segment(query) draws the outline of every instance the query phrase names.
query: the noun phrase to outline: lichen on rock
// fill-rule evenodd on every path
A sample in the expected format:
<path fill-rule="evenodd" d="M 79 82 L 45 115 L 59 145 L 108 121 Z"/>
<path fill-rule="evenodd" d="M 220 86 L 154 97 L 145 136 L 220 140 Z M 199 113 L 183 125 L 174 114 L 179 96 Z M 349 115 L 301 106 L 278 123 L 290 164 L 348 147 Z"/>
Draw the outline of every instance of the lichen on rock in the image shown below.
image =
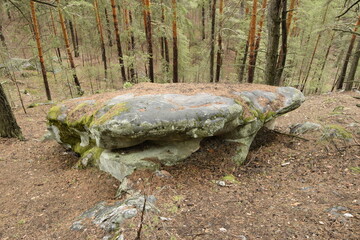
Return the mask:
<path fill-rule="evenodd" d="M 261 85 L 202 84 L 198 89 L 196 84 L 176 84 L 181 88 L 172 89 L 170 84 L 138 84 L 129 89 L 116 92 L 96 95 L 65 101 L 51 108 L 48 114 L 50 129 L 58 142 L 70 148 L 81 156 L 77 167 L 96 166 L 121 180 L 135 170 L 143 168 L 155 169 L 165 165 L 173 165 L 185 159 L 199 148 L 201 140 L 208 137 L 218 136 L 230 141 L 238 143 L 237 155 L 233 157 L 235 162 L 240 164 L 245 160 L 251 143 L 261 127 L 278 116 L 297 108 L 305 100 L 301 92 L 293 88 L 283 87 L 273 87 Z M 147 93 L 138 94 L 139 90 Z"/>

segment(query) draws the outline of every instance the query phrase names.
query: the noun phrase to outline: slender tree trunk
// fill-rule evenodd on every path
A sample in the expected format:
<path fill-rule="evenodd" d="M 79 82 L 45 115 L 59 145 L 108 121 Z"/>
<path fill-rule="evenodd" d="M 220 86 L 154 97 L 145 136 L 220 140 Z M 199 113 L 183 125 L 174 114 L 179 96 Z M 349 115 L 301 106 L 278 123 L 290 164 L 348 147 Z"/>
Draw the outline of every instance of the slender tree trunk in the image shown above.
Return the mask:
<path fill-rule="evenodd" d="M 5 94 L 4 90 L 0 82 L 0 137 L 13 138 L 18 138 L 22 140 L 24 139 L 20 128 L 17 123 Z"/>
<path fill-rule="evenodd" d="M 222 64 L 223 51 L 222 42 L 222 34 L 223 18 L 224 0 L 220 0 L 219 5 L 219 11 L 220 19 L 218 37 L 218 47 L 217 56 L 216 71 L 215 82 L 219 82 L 220 80 L 220 76 Z"/>
<path fill-rule="evenodd" d="M 150 0 L 143 0 L 144 8 L 144 21 L 146 37 L 147 41 L 148 53 L 149 73 L 149 76 L 150 82 L 154 82 L 154 69 L 153 52 L 152 35 L 151 16 L 151 12 L 150 7 L 151 5 Z"/>
<path fill-rule="evenodd" d="M 287 0 L 282 0 L 281 3 L 282 7 L 281 22 L 281 35 L 282 43 L 279 56 L 278 57 L 277 67 L 276 72 L 276 79 L 275 81 L 278 86 L 282 85 L 282 74 L 285 67 L 287 54 L 287 24 L 286 20 L 287 16 Z"/>
<path fill-rule="evenodd" d="M 321 81 L 323 73 L 324 70 L 326 65 L 328 56 L 330 52 L 331 46 L 332 48 L 333 41 L 335 34 L 335 30 L 332 34 L 330 41 L 330 43 L 327 49 L 322 66 L 321 65 L 320 74 L 318 80 L 318 85 L 316 89 L 316 93 L 319 92 L 321 93 L 322 87 Z"/>
<path fill-rule="evenodd" d="M 178 54 L 177 35 L 177 2 L 176 0 L 172 0 L 173 16 L 172 22 L 173 38 L 173 83 L 178 83 Z"/>
<path fill-rule="evenodd" d="M 168 72 L 170 63 L 169 52 L 168 46 L 168 42 L 167 38 L 165 34 L 165 28 L 163 29 L 164 33 L 164 36 L 161 37 L 162 56 L 165 59 L 166 63 L 165 68 L 166 72 Z M 163 3 L 161 0 L 161 21 L 165 26 L 165 9 L 163 5 Z"/>
<path fill-rule="evenodd" d="M 74 53 L 74 55 L 75 57 L 79 57 L 79 53 L 78 48 L 76 41 L 75 33 L 72 21 L 70 20 L 68 20 L 68 23 L 71 37 L 73 45 Z"/>
<path fill-rule="evenodd" d="M 315 45 L 312 55 L 310 59 L 309 66 L 306 75 L 304 79 L 300 90 L 303 91 L 304 91 L 305 87 L 307 83 L 308 79 L 312 66 L 313 61 L 317 50 L 318 44 L 322 36 L 322 35 L 321 31 L 318 35 Z M 323 25 L 325 22 L 328 10 L 330 4 L 328 4 L 325 10 L 322 22 Z"/>
<path fill-rule="evenodd" d="M 80 57 L 79 43 L 79 39 L 77 30 L 76 21 L 74 17 L 73 19 L 73 26 L 75 38 L 76 49 L 74 49 L 74 53 L 77 55 L 74 57 Z"/>
<path fill-rule="evenodd" d="M 288 35 L 289 35 L 290 31 L 290 28 L 294 13 L 295 9 L 294 10 L 295 6 L 296 0 L 291 0 L 290 3 L 290 5 L 288 11 L 288 15 L 286 23 L 286 27 Z"/>
<path fill-rule="evenodd" d="M 123 59 L 123 55 L 122 50 L 120 37 L 119 30 L 117 15 L 116 8 L 115 0 L 111 0 L 112 11 L 114 27 L 115 31 L 115 36 L 117 48 L 118 54 L 119 63 L 120 65 L 122 78 L 123 82 L 126 82 L 126 72 Z"/>
<path fill-rule="evenodd" d="M 0 40 L 2 44 L 3 48 L 7 49 L 7 45 L 5 39 L 5 38 L 2 31 L 2 25 L 0 21 Z"/>
<path fill-rule="evenodd" d="M 253 0 L 253 4 L 252 13 L 250 24 L 249 39 L 249 50 L 250 48 L 249 54 L 249 58 L 248 77 L 248 82 L 251 83 L 252 83 L 254 79 L 255 61 L 255 52 L 256 44 L 255 40 L 256 28 L 257 6 L 257 0 Z"/>
<path fill-rule="evenodd" d="M 57 38 L 57 31 L 55 25 L 55 23 L 52 11 L 50 8 L 50 12 L 51 18 L 52 26 L 55 38 Z M 56 48 L 56 53 L 58 58 L 61 63 L 62 61 L 61 52 L 59 47 Z"/>
<path fill-rule="evenodd" d="M 205 11 L 205 2 L 202 3 L 202 9 L 201 7 L 202 13 L 201 12 L 202 16 L 201 14 L 202 25 L 202 40 L 205 40 L 206 38 L 206 18 L 205 14 L 206 16 Z"/>
<path fill-rule="evenodd" d="M 256 65 L 258 53 L 260 46 L 261 37 L 263 26 L 263 25 L 265 18 L 265 13 L 267 2 L 267 0 L 263 0 L 262 5 L 262 15 L 259 22 L 257 36 L 255 46 L 255 52 L 253 65 L 254 67 L 254 74 L 256 69 Z"/>
<path fill-rule="evenodd" d="M 266 56 L 265 79 L 266 83 L 270 85 L 276 85 L 276 65 L 278 56 L 278 52 L 280 33 L 280 23 L 281 25 L 280 16 L 280 12 L 281 0 L 270 0 L 268 8 L 267 24 L 268 34 L 268 44 Z"/>
<path fill-rule="evenodd" d="M 46 94 L 48 100 L 51 100 L 51 95 L 49 86 L 47 78 L 43 55 L 42 49 L 40 36 L 39 27 L 37 20 L 36 12 L 35 7 L 35 2 L 34 2 L 30 0 L 31 13 L 32 17 L 33 27 L 34 29 L 37 46 L 38 51 L 38 55 L 42 72 L 43 80 L 45 88 Z"/>
<path fill-rule="evenodd" d="M 132 14 L 131 10 L 128 10 L 129 18 L 130 30 L 131 28 L 130 32 L 131 48 L 131 52 L 132 56 L 134 56 L 135 50 L 135 40 L 134 31 L 132 30 L 133 22 Z M 130 72 L 131 77 L 135 83 L 136 76 L 135 67 L 134 69 L 134 65 L 132 62 Z"/>
<path fill-rule="evenodd" d="M 105 6 L 104 9 L 105 17 L 107 26 L 108 42 L 108 43 L 111 48 L 113 45 L 111 34 L 111 31 L 109 18 L 108 14 L 107 9 Z"/>
<path fill-rule="evenodd" d="M 342 89 L 346 75 L 347 68 L 354 44 L 355 42 L 356 36 L 354 33 L 351 38 L 347 53 L 345 57 L 343 67 L 342 67 L 340 75 L 337 81 L 336 89 Z M 356 32 L 358 27 L 360 24 L 360 15 L 354 28 L 353 32 Z"/>
<path fill-rule="evenodd" d="M 76 69 L 75 65 L 70 48 L 70 45 L 67 32 L 65 23 L 64 19 L 60 5 L 60 0 L 57 0 L 58 8 L 58 12 L 64 40 L 68 57 L 72 70 L 73 78 L 75 84 L 77 88 L 78 95 L 83 95 L 84 92 L 82 91 L 81 86 L 76 73 Z"/>
<path fill-rule="evenodd" d="M 98 0 L 94 0 L 93 5 L 94 3 L 94 9 L 96 17 L 97 26 L 100 37 L 101 48 L 102 52 L 102 59 L 104 67 L 104 71 L 105 79 L 109 78 L 108 77 L 107 70 L 107 60 L 106 53 L 105 42 L 103 32 L 103 28 L 100 17 L 99 9 Z"/>
<path fill-rule="evenodd" d="M 211 39 L 210 46 L 211 44 L 210 55 L 210 82 L 213 82 L 214 78 L 214 63 L 215 45 L 215 31 L 216 13 L 216 0 L 212 0 L 212 5 L 211 12 L 212 12 L 211 16 L 212 20 L 211 25 Z"/>
<path fill-rule="evenodd" d="M 239 72 L 239 82 L 243 82 L 244 75 L 245 71 L 246 62 L 248 53 L 249 45 L 249 38 L 250 34 L 247 41 L 246 40 L 246 44 L 244 50 L 244 56 L 243 56 Z"/>
<path fill-rule="evenodd" d="M 349 73 L 347 80 L 345 89 L 346 91 L 350 91 L 352 89 L 354 81 L 355 75 L 355 74 L 357 70 L 358 65 L 360 56 L 360 38 L 358 38 L 358 40 L 356 50 L 353 56 L 353 57 Z"/>

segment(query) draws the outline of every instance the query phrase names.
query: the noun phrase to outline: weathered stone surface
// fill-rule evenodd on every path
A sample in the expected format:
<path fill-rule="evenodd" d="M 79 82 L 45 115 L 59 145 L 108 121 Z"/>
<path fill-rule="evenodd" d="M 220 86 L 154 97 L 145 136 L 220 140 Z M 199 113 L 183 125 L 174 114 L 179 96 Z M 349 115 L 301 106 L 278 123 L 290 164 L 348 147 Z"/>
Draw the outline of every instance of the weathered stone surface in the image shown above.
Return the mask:
<path fill-rule="evenodd" d="M 294 88 L 286 87 L 277 88 L 263 85 L 187 84 L 139 84 L 132 88 L 122 91 L 68 100 L 55 106 L 49 111 L 48 118 L 51 131 L 57 141 L 81 155 L 79 166 L 95 165 L 110 173 L 119 180 L 132 173 L 135 169 L 144 168 L 155 169 L 162 165 L 172 165 L 186 158 L 198 149 L 200 141 L 205 137 L 220 136 L 226 140 L 239 143 L 238 154 L 233 158 L 237 163 L 242 163 L 246 157 L 251 143 L 259 129 L 266 123 L 280 115 L 299 107 L 304 100 L 302 93 Z"/>

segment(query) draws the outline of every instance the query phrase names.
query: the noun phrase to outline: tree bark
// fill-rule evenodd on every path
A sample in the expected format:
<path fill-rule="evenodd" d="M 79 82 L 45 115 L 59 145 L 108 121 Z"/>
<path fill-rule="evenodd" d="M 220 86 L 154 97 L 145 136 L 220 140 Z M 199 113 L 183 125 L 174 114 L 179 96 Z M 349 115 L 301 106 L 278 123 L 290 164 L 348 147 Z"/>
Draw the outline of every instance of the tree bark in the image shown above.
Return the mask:
<path fill-rule="evenodd" d="M 150 82 L 154 82 L 154 69 L 153 52 L 152 35 L 151 16 L 151 12 L 150 7 L 151 5 L 150 0 L 143 0 L 144 8 L 144 22 L 146 37 L 147 41 L 148 53 L 149 75 Z"/>
<path fill-rule="evenodd" d="M 281 0 L 270 0 L 269 2 L 267 19 L 268 39 L 268 45 L 266 54 L 266 58 L 265 79 L 266 83 L 270 85 L 276 85 L 276 65 L 278 56 L 278 52 L 280 33 L 280 10 Z"/>
<path fill-rule="evenodd" d="M 123 59 L 123 55 L 122 50 L 120 37 L 119 30 L 117 15 L 116 8 L 115 0 L 111 0 L 112 11 L 114 27 L 115 31 L 115 36 L 118 54 L 118 58 L 121 70 L 121 73 L 123 82 L 126 82 L 126 72 Z"/>
<path fill-rule="evenodd" d="M 343 67 L 342 67 L 340 75 L 337 81 L 336 89 L 342 89 L 346 75 L 346 73 L 350 57 L 351 57 L 352 50 L 355 42 L 356 36 L 357 35 L 353 34 L 352 35 L 348 49 L 347 53 L 345 57 Z M 360 15 L 354 28 L 353 32 L 356 32 L 358 27 L 360 24 Z"/>
<path fill-rule="evenodd" d="M 165 34 L 165 28 L 163 29 L 164 33 L 162 34 L 164 34 L 161 38 L 161 39 L 162 57 L 164 58 L 166 63 L 165 67 L 165 71 L 168 72 L 170 63 L 169 52 L 168 42 L 167 38 Z M 161 21 L 165 26 L 165 9 L 163 5 L 163 3 L 161 0 Z"/>
<path fill-rule="evenodd" d="M 353 85 L 354 81 L 354 79 L 357 69 L 359 61 L 360 55 L 360 38 L 358 38 L 358 41 L 355 53 L 354 53 L 350 69 L 349 74 L 348 76 L 346 85 L 345 90 L 348 91 L 352 90 Z"/>
<path fill-rule="evenodd" d="M 102 54 L 102 58 L 104 69 L 104 74 L 106 80 L 107 78 L 107 60 L 106 53 L 105 42 L 103 32 L 103 27 L 101 21 L 99 10 L 98 0 L 94 0 L 93 4 L 96 17 L 97 26 L 100 37 L 101 48 Z"/>
<path fill-rule="evenodd" d="M 223 51 L 222 44 L 222 34 L 223 18 L 224 0 L 220 0 L 219 5 L 219 11 L 220 19 L 218 35 L 218 45 L 217 58 L 216 69 L 215 82 L 219 82 L 220 80 L 220 76 L 222 64 Z"/>
<path fill-rule="evenodd" d="M 73 45 L 74 53 L 74 57 L 79 57 L 79 53 L 77 44 L 75 34 L 75 32 L 72 21 L 70 20 L 68 20 L 68 23 L 71 37 Z"/>
<path fill-rule="evenodd" d="M 257 60 L 258 53 L 260 46 L 261 37 L 263 26 L 263 25 L 265 18 L 265 13 L 267 2 L 267 0 L 263 0 L 262 5 L 262 15 L 259 22 L 257 36 L 255 45 L 255 49 L 254 54 L 255 52 L 253 65 L 254 67 L 254 74 L 256 69 L 256 67 L 255 69 Z"/>
<path fill-rule="evenodd" d="M 105 17 L 107 26 L 108 42 L 108 43 L 111 48 L 113 45 L 111 34 L 111 31 L 109 18 L 108 14 L 107 9 L 105 6 L 104 9 Z"/>
<path fill-rule="evenodd" d="M 202 40 L 205 40 L 206 36 L 206 18 L 205 14 L 206 16 L 205 11 L 205 0 L 202 4 L 201 12 L 202 28 Z"/>
<path fill-rule="evenodd" d="M 0 137 L 13 138 L 18 138 L 22 140 L 24 139 L 20 128 L 17 123 L 5 94 L 4 90 L 0 82 Z"/>
<path fill-rule="evenodd" d="M 57 38 L 57 33 L 55 25 L 55 23 L 52 11 L 50 8 L 50 12 L 51 18 L 52 26 L 55 38 Z M 61 52 L 59 47 L 57 47 L 56 50 L 56 54 L 60 62 L 62 62 Z"/>
<path fill-rule="evenodd" d="M 84 92 L 82 91 L 81 86 L 76 73 L 76 69 L 75 65 L 70 48 L 70 45 L 67 32 L 65 23 L 64 19 L 60 5 L 60 0 L 57 0 L 58 6 L 58 10 L 59 18 L 63 34 L 64 42 L 65 42 L 66 50 L 71 68 L 72 68 L 73 75 L 73 79 L 76 86 L 78 95 L 83 95 Z"/>
<path fill-rule="evenodd" d="M 173 16 L 172 22 L 173 38 L 173 83 L 178 83 L 178 54 L 177 35 L 177 2 L 176 0 L 172 0 Z"/>
<path fill-rule="evenodd" d="M 210 82 L 213 82 L 214 78 L 214 63 L 215 45 L 215 31 L 216 13 L 216 0 L 212 0 L 212 5 L 211 12 L 212 12 L 211 16 L 212 20 L 211 25 L 211 39 L 210 43 L 211 47 L 210 52 Z"/>
<path fill-rule="evenodd" d="M 43 53 L 42 49 L 40 36 L 39 27 L 36 14 L 35 4 L 36 3 L 31 0 L 30 1 L 31 12 L 32 18 L 33 26 L 35 34 L 36 42 L 38 51 L 38 55 L 40 63 L 42 74 L 44 84 L 47 98 L 49 100 L 51 100 L 51 95 L 49 86 L 47 78 L 45 65 L 44 62 Z"/>
<path fill-rule="evenodd" d="M 281 3 L 282 10 L 281 19 L 281 38 L 282 42 L 280 52 L 278 58 L 276 73 L 276 77 L 275 82 L 278 86 L 282 85 L 282 74 L 285 67 L 287 54 L 287 24 L 286 20 L 287 16 L 287 0 L 282 0 Z"/>
<path fill-rule="evenodd" d="M 257 6 L 257 0 L 253 0 L 253 4 L 252 13 L 250 24 L 249 39 L 249 58 L 248 77 L 248 82 L 251 83 L 252 83 L 254 79 L 255 61 L 255 52 L 256 44 L 255 40 L 256 28 Z"/>

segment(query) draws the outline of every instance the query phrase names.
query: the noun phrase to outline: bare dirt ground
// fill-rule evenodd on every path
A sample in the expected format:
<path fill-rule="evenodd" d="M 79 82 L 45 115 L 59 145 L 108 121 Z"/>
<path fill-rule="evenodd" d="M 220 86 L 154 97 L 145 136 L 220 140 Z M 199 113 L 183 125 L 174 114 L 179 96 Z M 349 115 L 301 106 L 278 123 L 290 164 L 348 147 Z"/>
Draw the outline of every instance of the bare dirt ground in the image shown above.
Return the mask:
<path fill-rule="evenodd" d="M 141 239 L 321 239 L 360 239 L 360 108 L 356 106 L 360 100 L 353 98 L 358 93 L 336 93 L 325 95 L 308 97 L 306 102 L 297 110 L 278 118 L 276 131 L 287 133 L 291 124 L 309 121 L 324 125 L 335 124 L 344 128 L 352 134 L 352 140 L 344 141 L 339 139 L 320 141 L 322 132 L 308 133 L 299 138 L 271 131 L 261 131 L 253 145 L 245 166 L 234 166 L 230 160 L 234 147 L 217 139 L 211 139 L 203 142 L 201 149 L 180 165 L 164 168 L 168 177 L 159 177 L 149 172 L 138 172 L 131 178 L 136 187 L 148 195 L 156 195 L 158 212 L 145 212 L 141 235 Z M 50 106 L 42 106 L 26 110 L 29 114 L 24 114 L 19 107 L 15 113 L 27 141 L 0 138 L 0 239 L 100 239 L 107 234 L 94 227 L 83 232 L 71 231 L 70 227 L 76 217 L 100 201 L 113 200 L 119 183 L 110 176 L 95 169 L 76 170 L 71 167 L 78 158 L 53 141 L 41 142 L 40 140 L 46 129 L 45 115 Z M 135 239 L 141 218 L 140 216 L 126 222 L 122 227 L 126 239 Z M 226 186 L 220 186 L 216 181 L 225 179 Z M 30 99 L 25 99 L 26 103 L 30 103 Z"/>

